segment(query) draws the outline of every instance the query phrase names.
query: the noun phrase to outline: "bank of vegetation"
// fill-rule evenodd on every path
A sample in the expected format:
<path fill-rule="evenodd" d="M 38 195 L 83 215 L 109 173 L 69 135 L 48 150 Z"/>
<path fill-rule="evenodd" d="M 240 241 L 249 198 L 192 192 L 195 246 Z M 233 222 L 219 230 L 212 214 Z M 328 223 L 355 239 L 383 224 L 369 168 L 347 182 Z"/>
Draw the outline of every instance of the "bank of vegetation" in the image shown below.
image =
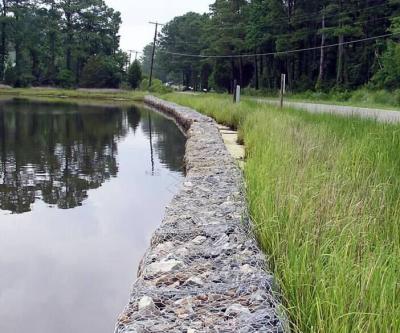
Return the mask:
<path fill-rule="evenodd" d="M 146 93 L 142 91 L 116 90 L 114 89 L 63 89 L 41 88 L 2 88 L 0 91 L 0 98 L 4 97 L 5 98 L 13 97 L 33 99 L 35 98 L 43 100 L 52 100 L 56 99 L 60 101 L 70 99 L 108 101 L 106 100 L 123 101 L 142 101 Z"/>
<path fill-rule="evenodd" d="M 267 254 L 281 290 L 294 332 L 400 332 L 400 292 L 398 280 L 400 261 L 399 217 L 400 213 L 400 127 L 356 118 L 343 118 L 330 115 L 315 115 L 293 110 L 280 110 L 251 101 L 233 105 L 228 96 L 188 96 L 180 94 L 169 94 L 163 98 L 191 107 L 214 118 L 220 122 L 239 129 L 247 150 L 247 161 L 245 169 L 249 207 L 260 243 Z"/>
<path fill-rule="evenodd" d="M 94 88 L 118 88 L 122 86 L 137 88 L 141 79 L 141 69 L 138 61 L 132 62 L 128 54 L 121 51 L 119 31 L 121 23 L 121 14 L 108 6 L 104 0 L 5 0 L 0 2 L 0 82 L 14 87 L 41 86 L 55 86 L 67 88 L 83 87 Z"/>
<path fill-rule="evenodd" d="M 276 94 L 280 86 L 281 73 L 286 74 L 288 91 L 292 93 L 315 92 L 335 98 L 347 98 L 351 91 L 363 88 L 363 92 L 383 89 L 390 92 L 400 88 L 400 22 L 399 18 L 400 4 L 398 0 L 350 1 L 326 0 L 295 1 L 269 0 L 214 0 L 209 12 L 202 15 L 191 12 L 175 18 L 163 27 L 157 47 L 154 75 L 163 80 L 196 90 L 211 89 L 222 92 L 231 91 L 235 79 L 243 88 L 249 88 L 262 94 Z M 142 64 L 144 72 L 148 74 L 151 61 L 152 43 L 144 49 Z"/>

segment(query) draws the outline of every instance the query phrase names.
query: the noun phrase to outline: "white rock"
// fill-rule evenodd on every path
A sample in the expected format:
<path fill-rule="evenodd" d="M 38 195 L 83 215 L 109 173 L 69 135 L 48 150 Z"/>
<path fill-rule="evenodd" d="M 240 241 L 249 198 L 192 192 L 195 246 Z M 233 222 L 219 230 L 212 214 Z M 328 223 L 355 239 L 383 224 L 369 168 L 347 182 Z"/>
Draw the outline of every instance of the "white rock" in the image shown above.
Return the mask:
<path fill-rule="evenodd" d="M 174 305 L 179 306 L 191 306 L 192 304 L 192 298 L 190 297 L 185 297 L 187 298 L 183 298 L 178 300 L 174 302 Z"/>
<path fill-rule="evenodd" d="M 204 283 L 202 279 L 198 277 L 190 277 L 189 279 L 185 281 L 184 285 L 187 285 L 200 287 L 204 286 Z"/>
<path fill-rule="evenodd" d="M 154 302 L 152 298 L 147 296 L 145 296 L 140 299 L 138 306 L 139 311 L 152 311 L 156 309 L 156 307 Z"/>
<path fill-rule="evenodd" d="M 171 251 L 174 247 L 174 243 L 172 242 L 165 242 L 165 243 L 158 244 L 154 250 L 156 252 L 167 252 Z"/>
<path fill-rule="evenodd" d="M 196 333 L 197 331 L 195 329 L 189 328 L 187 331 L 187 333 Z"/>
<path fill-rule="evenodd" d="M 254 292 L 251 296 L 251 298 L 250 296 L 251 301 L 256 302 L 261 302 L 265 300 L 265 298 L 263 294 L 259 289 L 258 291 Z"/>
<path fill-rule="evenodd" d="M 129 329 L 128 327 L 127 333 L 144 333 L 144 330 L 142 328 L 136 327 L 130 327 Z"/>
<path fill-rule="evenodd" d="M 178 256 L 181 257 L 184 257 L 188 255 L 189 254 L 189 250 L 185 247 L 182 247 L 173 252 Z"/>
<path fill-rule="evenodd" d="M 225 312 L 225 317 L 235 317 L 244 314 L 249 314 L 251 313 L 249 309 L 248 308 L 243 306 L 240 304 L 234 304 L 227 308 L 227 309 Z"/>
<path fill-rule="evenodd" d="M 184 262 L 173 259 L 167 260 L 163 259 L 163 260 L 151 264 L 147 266 L 145 271 L 147 275 L 154 275 L 163 273 L 167 273 L 172 271 L 177 270 L 184 266 Z"/>
<path fill-rule="evenodd" d="M 251 274 L 255 271 L 254 270 L 250 265 L 246 264 L 244 265 L 240 268 L 240 271 L 245 274 Z"/>
<path fill-rule="evenodd" d="M 202 236 L 197 236 L 196 238 L 191 241 L 196 245 L 200 245 L 204 243 L 207 239 L 206 237 Z"/>
<path fill-rule="evenodd" d="M 230 201 L 227 201 L 223 203 L 219 206 L 222 207 L 227 207 L 234 206 L 234 202 Z"/>
<path fill-rule="evenodd" d="M 228 236 L 225 234 L 223 234 L 215 244 L 215 245 L 219 246 L 227 243 L 230 241 L 229 236 Z"/>

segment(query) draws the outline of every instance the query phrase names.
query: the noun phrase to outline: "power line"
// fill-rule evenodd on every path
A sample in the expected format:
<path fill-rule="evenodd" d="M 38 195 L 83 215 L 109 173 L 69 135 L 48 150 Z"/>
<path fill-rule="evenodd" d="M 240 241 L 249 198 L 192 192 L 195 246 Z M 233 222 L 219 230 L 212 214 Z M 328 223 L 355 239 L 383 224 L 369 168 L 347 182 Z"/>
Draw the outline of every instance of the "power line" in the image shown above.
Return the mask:
<path fill-rule="evenodd" d="M 284 51 L 273 52 L 265 53 L 245 54 L 239 55 L 199 55 L 180 53 L 174 52 L 170 52 L 162 50 L 158 51 L 161 53 L 177 56 L 196 58 L 201 58 L 205 59 L 210 58 L 240 58 L 260 56 L 271 56 L 289 54 L 298 53 L 306 51 L 317 50 L 329 48 L 334 47 L 341 45 L 346 45 L 364 42 L 393 36 L 400 35 L 400 31 L 395 33 L 392 33 L 371 37 L 340 43 L 331 44 L 322 46 L 306 48 Z"/>

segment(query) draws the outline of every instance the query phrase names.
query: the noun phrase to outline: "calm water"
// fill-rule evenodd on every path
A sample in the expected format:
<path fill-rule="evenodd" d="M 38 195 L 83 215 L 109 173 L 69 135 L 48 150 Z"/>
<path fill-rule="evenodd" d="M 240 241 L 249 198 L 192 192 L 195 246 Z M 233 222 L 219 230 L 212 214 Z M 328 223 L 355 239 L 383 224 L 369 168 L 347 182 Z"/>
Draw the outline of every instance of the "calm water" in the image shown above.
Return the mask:
<path fill-rule="evenodd" d="M 173 122 L 153 112 L 137 107 L 103 107 L 51 104 L 15 100 L 0 102 L 0 333 L 78 333 L 82 332 L 109 333 L 113 331 L 116 318 L 126 305 L 131 285 L 135 279 L 138 264 L 149 242 L 150 236 L 161 221 L 165 207 L 177 190 L 181 181 L 185 139 Z"/>

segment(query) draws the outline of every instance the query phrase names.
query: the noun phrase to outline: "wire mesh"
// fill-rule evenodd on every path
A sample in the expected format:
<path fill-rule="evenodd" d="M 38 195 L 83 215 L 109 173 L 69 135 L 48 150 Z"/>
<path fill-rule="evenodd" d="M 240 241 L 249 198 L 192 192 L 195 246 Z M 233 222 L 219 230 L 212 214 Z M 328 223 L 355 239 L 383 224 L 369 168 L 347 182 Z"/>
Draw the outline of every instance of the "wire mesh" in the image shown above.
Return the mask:
<path fill-rule="evenodd" d="M 241 171 L 227 151 L 215 123 L 190 109 L 184 108 L 152 98 L 147 98 L 147 102 L 162 109 L 181 123 L 192 124 L 186 128 L 188 137 L 186 156 L 187 175 L 181 189 L 167 208 L 165 217 L 161 225 L 152 236 L 150 249 L 145 254 L 138 270 L 138 278 L 133 287 L 129 303 L 116 325 L 115 333 L 174 332 L 286 332 L 284 316 L 279 301 L 279 294 L 272 275 L 267 272 L 268 266 L 265 257 L 258 247 L 247 212 L 244 187 Z"/>

